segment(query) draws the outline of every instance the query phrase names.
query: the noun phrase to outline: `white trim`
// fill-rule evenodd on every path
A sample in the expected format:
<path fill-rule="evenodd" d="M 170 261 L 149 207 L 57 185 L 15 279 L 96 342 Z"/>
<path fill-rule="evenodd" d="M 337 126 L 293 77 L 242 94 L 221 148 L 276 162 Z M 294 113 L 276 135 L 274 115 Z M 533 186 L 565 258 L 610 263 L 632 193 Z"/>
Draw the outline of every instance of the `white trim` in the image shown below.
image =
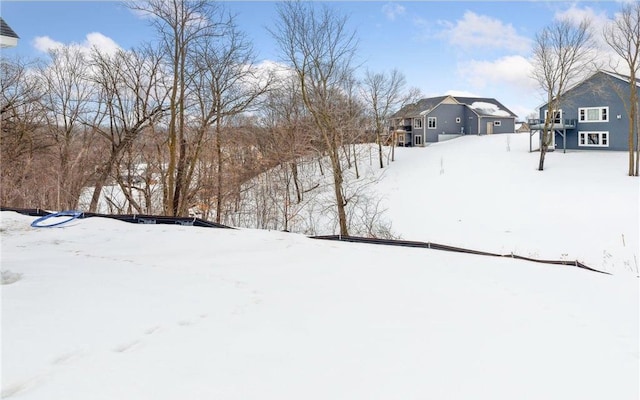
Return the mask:
<path fill-rule="evenodd" d="M 5 48 L 16 47 L 18 43 L 18 39 L 13 37 L 8 36 L 0 35 L 0 48 Z"/>
<path fill-rule="evenodd" d="M 610 136 L 608 131 L 578 131 L 578 147 L 609 147 L 610 140 Z M 591 139 L 594 143 L 588 143 Z"/>
<path fill-rule="evenodd" d="M 418 118 L 413 118 L 413 128 L 419 129 L 417 128 L 422 128 L 422 119 Z"/>
<path fill-rule="evenodd" d="M 416 146 L 422 146 L 424 143 L 423 138 L 421 134 L 414 134 L 414 141 L 413 145 Z M 418 142 L 418 137 L 420 142 L 421 143 L 416 143 Z"/>
<path fill-rule="evenodd" d="M 497 121 L 493 121 L 493 126 L 501 126 L 501 122 L 503 121 L 495 120 Z"/>
<path fill-rule="evenodd" d="M 456 117 L 456 123 L 459 123 L 457 124 L 461 123 L 461 117 Z"/>
<path fill-rule="evenodd" d="M 437 129 L 437 117 L 428 117 L 427 120 L 427 129 Z M 431 121 L 433 121 L 433 128 L 431 125 Z"/>
<path fill-rule="evenodd" d="M 601 107 L 582 107 L 578 108 L 578 122 L 589 123 L 609 122 L 609 106 L 603 106 Z M 592 120 L 588 119 L 589 110 L 596 110 L 598 113 L 598 119 Z M 604 113 L 604 118 L 602 117 Z"/>
<path fill-rule="evenodd" d="M 563 110 L 561 109 L 554 111 L 555 114 L 555 112 L 559 113 L 559 118 L 554 118 L 554 121 L 551 122 L 554 124 L 561 124 L 563 121 Z M 548 113 L 549 109 L 545 110 L 544 116 L 545 122 L 548 114 Z M 556 120 L 560 119 L 559 120 L 559 121 Z"/>

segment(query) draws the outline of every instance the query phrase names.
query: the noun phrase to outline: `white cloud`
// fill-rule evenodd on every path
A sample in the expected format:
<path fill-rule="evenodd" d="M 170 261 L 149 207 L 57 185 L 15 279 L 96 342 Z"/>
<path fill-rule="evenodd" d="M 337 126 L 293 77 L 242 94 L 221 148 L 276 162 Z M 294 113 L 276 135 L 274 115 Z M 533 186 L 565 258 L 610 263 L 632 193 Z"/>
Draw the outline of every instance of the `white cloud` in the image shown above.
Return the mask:
<path fill-rule="evenodd" d="M 98 32 L 94 32 L 87 34 L 86 39 L 82 46 L 90 49 L 94 47 L 107 53 L 114 53 L 121 48 L 114 40 Z"/>
<path fill-rule="evenodd" d="M 382 7 L 382 11 L 388 19 L 393 21 L 395 20 L 397 16 L 402 15 L 404 14 L 406 10 L 404 6 L 398 4 L 392 3 L 387 3 Z"/>
<path fill-rule="evenodd" d="M 518 34 L 515 28 L 510 24 L 506 24 L 499 20 L 488 16 L 480 15 L 470 11 L 464 13 L 463 19 L 459 20 L 454 23 L 447 21 L 440 21 L 439 23 L 444 26 L 441 36 L 449 41 L 449 43 L 455 46 L 467 49 L 472 48 L 493 48 L 506 49 L 522 53 L 528 52 L 531 46 L 531 40 Z"/>
<path fill-rule="evenodd" d="M 595 48 L 594 50 L 597 61 L 605 68 L 614 68 L 615 66 L 622 67 L 621 60 L 618 56 L 605 41 L 603 33 L 605 29 L 613 20 L 604 12 L 597 12 L 593 9 L 589 7 L 580 8 L 574 4 L 569 8 L 563 11 L 558 11 L 554 16 L 555 19 L 561 21 L 569 21 L 576 25 L 584 20 L 588 20 L 590 25 L 590 29 L 594 39 Z"/>
<path fill-rule="evenodd" d="M 587 6 L 583 8 L 579 7 L 575 4 L 572 4 L 569 8 L 563 11 L 557 11 L 554 16 L 554 19 L 559 20 L 566 20 L 577 24 L 586 19 L 590 21 L 594 29 L 601 32 L 603 27 L 607 22 L 609 18 L 607 16 L 605 12 L 597 12 L 592 8 Z"/>
<path fill-rule="evenodd" d="M 529 60 L 524 57 L 516 55 L 510 55 L 491 61 L 471 61 L 459 66 L 458 73 L 466 84 L 482 93 L 479 97 L 492 97 L 497 99 L 522 119 L 535 110 L 535 108 L 541 101 L 539 89 L 535 80 L 531 78 L 532 66 Z"/>
<path fill-rule="evenodd" d="M 450 95 L 456 97 L 482 97 L 477 94 L 473 92 L 462 90 L 450 90 L 445 92 L 445 95 Z"/>
<path fill-rule="evenodd" d="M 60 42 L 54 40 L 47 36 L 37 36 L 33 41 L 33 45 L 38 51 L 45 52 L 58 49 L 64 46 L 64 44 Z"/>
<path fill-rule="evenodd" d="M 86 35 L 85 40 L 81 43 L 70 43 L 66 44 L 55 40 L 47 36 L 36 37 L 33 42 L 33 45 L 38 51 L 45 52 L 58 49 L 66 45 L 77 47 L 88 53 L 91 49 L 95 48 L 109 54 L 112 54 L 121 48 L 113 39 L 98 32 L 93 32 Z"/>
<path fill-rule="evenodd" d="M 516 55 L 514 56 L 506 56 L 493 61 L 471 61 L 459 67 L 459 73 L 465 81 L 477 88 L 482 89 L 488 86 L 497 84 L 504 85 L 512 85 L 516 87 L 521 87 L 525 90 L 535 89 L 536 85 L 534 80 L 531 78 L 532 66 L 529 60 L 521 56 Z"/>

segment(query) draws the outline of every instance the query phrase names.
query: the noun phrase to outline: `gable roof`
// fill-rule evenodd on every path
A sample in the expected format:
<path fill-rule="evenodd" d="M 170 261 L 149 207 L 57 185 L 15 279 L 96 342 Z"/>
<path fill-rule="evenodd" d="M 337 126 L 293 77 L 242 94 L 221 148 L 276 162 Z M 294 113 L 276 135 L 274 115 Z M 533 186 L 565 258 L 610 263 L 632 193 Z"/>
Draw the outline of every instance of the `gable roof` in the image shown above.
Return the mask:
<path fill-rule="evenodd" d="M 584 84 L 589 81 L 593 79 L 597 76 L 602 74 L 607 75 L 615 79 L 622 81 L 626 83 L 630 83 L 630 76 L 625 75 L 610 71 L 600 69 L 568 88 L 561 94 L 564 96 L 568 93 Z M 544 102 L 537 107 L 538 110 L 548 105 L 548 102 Z M 640 88 L 640 77 L 636 77 L 636 86 Z"/>
<path fill-rule="evenodd" d="M 612 71 L 602 70 L 598 71 L 623 81 L 627 83 L 630 83 L 630 76 L 617 73 Z M 635 79 L 636 83 L 636 86 L 640 87 L 640 77 L 636 77 Z M 591 77 L 595 75 L 595 74 L 591 76 Z"/>
<path fill-rule="evenodd" d="M 0 48 L 9 48 L 17 46 L 19 37 L 0 16 Z"/>
<path fill-rule="evenodd" d="M 12 38 L 19 39 L 19 37 L 7 23 L 0 16 L 0 35 Z"/>
<path fill-rule="evenodd" d="M 460 97 L 448 95 L 421 99 L 415 103 L 407 105 L 397 112 L 392 115 L 391 118 L 406 117 L 408 118 L 422 116 L 429 113 L 447 99 L 451 99 L 456 103 L 463 105 L 469 108 L 478 115 L 482 117 L 509 117 L 516 118 L 517 116 L 500 102 L 493 98 Z"/>

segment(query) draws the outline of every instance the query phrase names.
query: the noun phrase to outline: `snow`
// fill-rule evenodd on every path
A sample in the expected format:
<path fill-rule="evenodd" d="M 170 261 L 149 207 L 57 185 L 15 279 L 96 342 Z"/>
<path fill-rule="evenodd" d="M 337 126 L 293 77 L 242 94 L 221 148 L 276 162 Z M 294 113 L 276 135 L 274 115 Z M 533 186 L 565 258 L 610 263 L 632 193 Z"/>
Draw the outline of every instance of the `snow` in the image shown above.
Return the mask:
<path fill-rule="evenodd" d="M 532 258 L 579 260 L 596 269 L 618 273 L 631 272 L 637 275 L 640 258 L 640 184 L 637 178 L 626 176 L 627 156 L 626 152 L 594 151 L 569 151 L 565 154 L 558 150 L 547 154 L 544 171 L 537 171 L 539 152 L 529 153 L 529 134 L 467 136 L 422 148 L 396 148 L 397 161 L 386 172 L 382 181 L 374 187 L 386 199 L 387 217 L 393 222 L 393 229 L 406 239 L 435 242 L 506 254 L 513 253 Z"/>
<path fill-rule="evenodd" d="M 482 102 L 478 101 L 479 102 L 473 102 L 470 107 L 473 109 L 478 110 L 484 114 L 502 117 L 508 117 L 512 115 L 508 112 L 499 108 L 496 104 L 486 102 Z"/>
<path fill-rule="evenodd" d="M 396 158 L 375 188 L 383 195 L 394 230 L 408 240 L 426 240 L 487 250 L 518 251 L 524 255 L 577 258 L 613 273 L 606 275 L 571 267 L 429 250 L 314 240 L 298 234 L 275 231 L 133 224 L 103 218 L 78 219 L 59 228 L 31 229 L 34 218 L 10 212 L 1 212 L 2 266 L 2 397 L 20 399 L 419 399 L 640 399 L 638 277 L 633 261 L 638 254 L 638 181 L 624 176 L 626 154 L 603 152 L 550 153 L 545 172 L 536 171 L 537 153 L 526 153 L 527 134 L 465 137 L 422 148 L 396 149 Z"/>

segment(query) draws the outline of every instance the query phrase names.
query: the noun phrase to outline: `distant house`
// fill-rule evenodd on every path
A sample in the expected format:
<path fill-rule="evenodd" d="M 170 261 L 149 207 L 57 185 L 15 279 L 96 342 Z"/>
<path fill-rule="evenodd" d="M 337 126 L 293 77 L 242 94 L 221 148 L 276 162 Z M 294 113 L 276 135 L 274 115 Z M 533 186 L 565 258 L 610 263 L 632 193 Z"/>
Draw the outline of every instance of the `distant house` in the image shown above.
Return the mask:
<path fill-rule="evenodd" d="M 516 115 L 495 99 L 485 98 L 461 97 L 449 95 L 422 99 L 415 103 L 406 106 L 391 116 L 390 121 L 389 133 L 391 138 L 395 138 L 399 146 L 422 146 L 426 143 L 435 142 L 461 135 L 479 135 L 505 133 L 514 133 Z"/>
<path fill-rule="evenodd" d="M 6 48 L 13 47 L 17 46 L 19 37 L 4 20 L 0 16 L 0 48 Z"/>
<path fill-rule="evenodd" d="M 527 122 L 516 122 L 515 129 L 515 133 L 519 133 L 530 132 L 530 128 Z"/>
<path fill-rule="evenodd" d="M 560 105 L 554 112 L 552 141 L 549 146 L 549 150 L 558 149 L 614 150 L 620 151 L 628 149 L 628 130 L 629 126 L 627 106 L 630 96 L 629 77 L 606 71 L 598 71 L 583 81 L 566 91 L 561 97 Z M 539 107 L 539 118 L 528 120 L 532 134 L 543 129 L 545 117 L 548 113 L 548 102 Z M 636 86 L 640 86 L 640 82 L 636 79 Z"/>

